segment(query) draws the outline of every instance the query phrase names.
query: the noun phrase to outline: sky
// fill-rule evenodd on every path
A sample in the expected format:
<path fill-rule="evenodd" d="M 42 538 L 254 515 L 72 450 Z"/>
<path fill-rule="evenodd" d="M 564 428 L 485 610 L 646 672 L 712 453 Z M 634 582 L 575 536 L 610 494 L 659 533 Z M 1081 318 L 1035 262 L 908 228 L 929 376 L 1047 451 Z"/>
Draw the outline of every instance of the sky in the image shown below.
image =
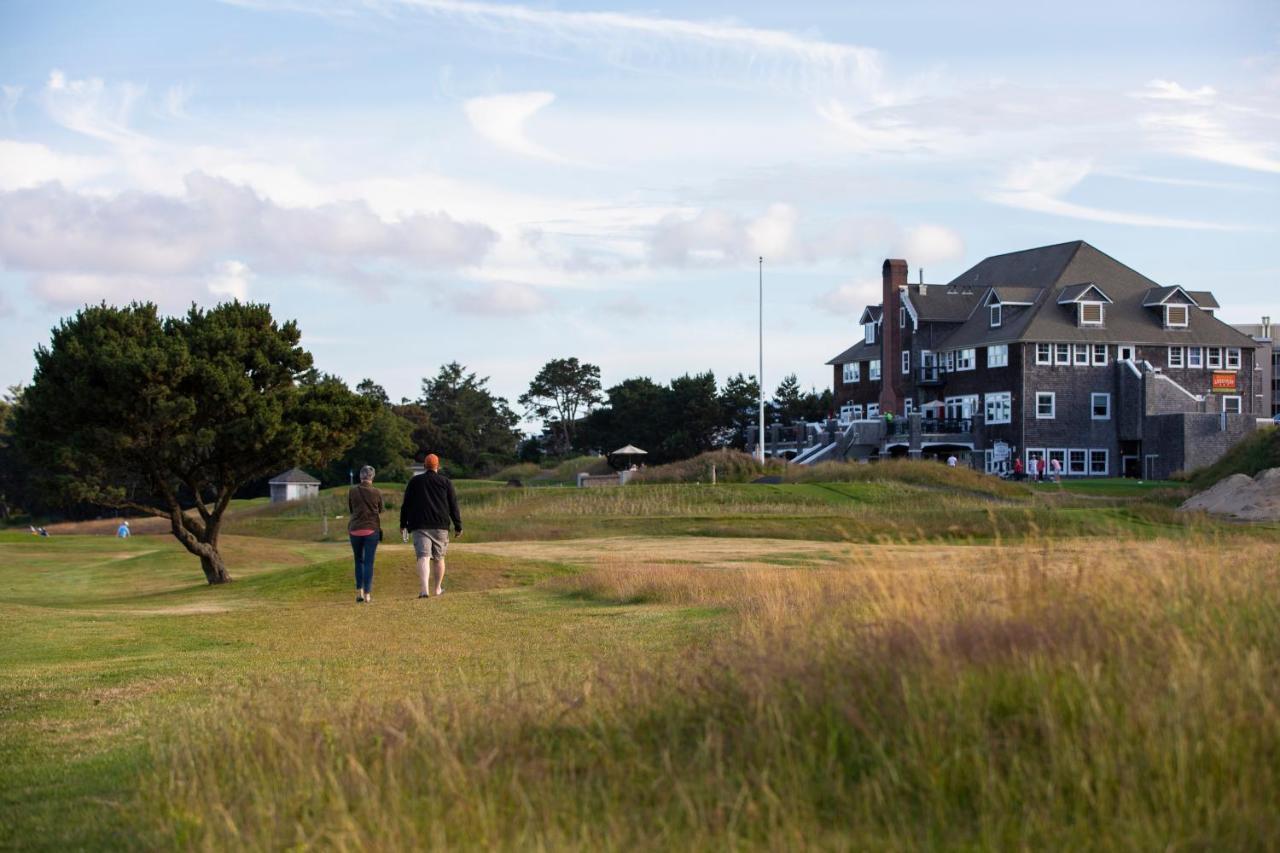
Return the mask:
<path fill-rule="evenodd" d="M 913 281 L 946 282 L 986 256 L 1081 238 L 1159 282 L 1215 292 L 1230 323 L 1280 315 L 1280 2 L 1071 3 L 835 2 L 649 4 L 446 0 L 265 0 L 55 3 L 8 0 L 0 4 L 0 387 L 31 381 L 34 349 L 83 304 L 153 301 L 169 314 L 234 298 L 269 303 L 278 319 L 296 319 L 319 368 L 351 382 L 371 376 L 396 399 L 418 396 L 421 379 L 458 360 L 514 402 L 546 360 L 573 356 L 600 366 L 605 387 L 632 376 L 756 372 L 759 257 L 763 256 L 765 387 L 794 372 L 806 388 L 830 385 L 825 361 L 857 340 L 861 308 L 878 300 L 882 259 L 905 257 Z"/>

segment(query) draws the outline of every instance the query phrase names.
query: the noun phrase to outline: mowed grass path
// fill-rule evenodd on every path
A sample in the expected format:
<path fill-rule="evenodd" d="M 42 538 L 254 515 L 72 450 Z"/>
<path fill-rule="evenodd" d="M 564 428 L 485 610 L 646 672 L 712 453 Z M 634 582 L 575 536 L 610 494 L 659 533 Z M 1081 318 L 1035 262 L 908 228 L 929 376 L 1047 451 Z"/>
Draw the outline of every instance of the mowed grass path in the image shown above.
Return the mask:
<path fill-rule="evenodd" d="M 595 662 L 613 656 L 653 654 L 693 640 L 717 624 L 713 611 L 688 607 L 628 608 L 583 601 L 533 587 L 534 582 L 566 570 L 554 562 L 469 552 L 465 544 L 454 544 L 443 598 L 418 601 L 412 549 L 397 542 L 379 548 L 373 604 L 355 605 L 347 546 L 229 537 L 225 549 L 238 581 L 222 589 L 205 587 L 196 564 L 167 536 L 136 536 L 124 542 L 103 536 L 40 538 L 0 533 L 0 767 L 0 846 L 47 847 L 118 845 L 128 831 L 121 813 L 148 758 L 147 743 L 186 720 L 187 714 L 238 693 L 286 690 L 296 695 L 300 717 L 315 699 L 378 702 L 428 690 L 467 690 L 517 675 L 549 682 L 571 679 Z"/>

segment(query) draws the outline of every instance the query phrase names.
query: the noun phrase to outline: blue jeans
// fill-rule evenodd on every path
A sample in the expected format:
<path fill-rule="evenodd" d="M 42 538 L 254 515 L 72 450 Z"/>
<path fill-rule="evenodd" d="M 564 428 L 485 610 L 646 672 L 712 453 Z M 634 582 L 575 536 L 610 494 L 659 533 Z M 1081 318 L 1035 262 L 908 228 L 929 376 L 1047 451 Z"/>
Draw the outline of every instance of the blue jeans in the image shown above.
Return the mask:
<path fill-rule="evenodd" d="M 356 588 L 371 593 L 375 555 L 379 538 L 377 532 L 364 536 L 349 536 L 354 556 L 355 566 L 355 582 Z"/>

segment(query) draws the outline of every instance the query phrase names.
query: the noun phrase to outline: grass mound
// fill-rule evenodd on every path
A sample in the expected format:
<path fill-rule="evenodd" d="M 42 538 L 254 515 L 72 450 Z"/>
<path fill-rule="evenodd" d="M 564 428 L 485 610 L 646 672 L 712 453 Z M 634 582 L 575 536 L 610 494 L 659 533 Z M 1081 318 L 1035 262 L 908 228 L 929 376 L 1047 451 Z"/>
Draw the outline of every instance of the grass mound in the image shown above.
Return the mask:
<path fill-rule="evenodd" d="M 791 465 L 780 461 L 768 460 L 762 464 L 751 455 L 737 451 L 722 450 L 702 454 L 690 459 L 642 470 L 632 480 L 637 483 L 710 483 L 712 465 L 719 483 L 748 483 L 764 476 L 778 476 L 786 483 L 900 483 L 921 487 L 1014 500 L 1028 495 L 1026 486 L 1004 481 L 966 468 L 951 468 L 936 462 L 895 460 L 866 464 L 827 462 L 811 466 Z"/>
<path fill-rule="evenodd" d="M 1264 427 L 1240 442 L 1215 463 L 1191 473 L 1187 478 L 1194 489 L 1205 489 L 1233 474 L 1243 474 L 1253 477 L 1265 470 L 1280 467 L 1280 430 L 1275 427 Z"/>
<path fill-rule="evenodd" d="M 516 479 L 528 484 L 576 484 L 578 473 L 601 474 L 610 473 L 611 469 L 604 457 L 590 456 L 579 456 L 557 462 L 547 467 L 542 467 L 534 463 L 520 463 L 506 467 L 493 474 L 490 479 L 500 481 Z"/>

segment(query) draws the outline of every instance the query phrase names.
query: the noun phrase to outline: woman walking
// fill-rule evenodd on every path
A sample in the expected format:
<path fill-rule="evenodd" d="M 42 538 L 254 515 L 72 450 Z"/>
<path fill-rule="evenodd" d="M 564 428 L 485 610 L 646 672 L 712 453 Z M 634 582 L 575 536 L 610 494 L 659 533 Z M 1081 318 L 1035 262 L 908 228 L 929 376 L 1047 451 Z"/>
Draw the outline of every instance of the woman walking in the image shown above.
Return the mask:
<path fill-rule="evenodd" d="M 380 515 L 383 509 L 383 501 L 381 491 L 373 486 L 374 469 L 366 465 L 360 469 L 360 483 L 350 489 L 348 499 L 350 518 L 348 526 L 349 536 L 354 556 L 356 603 L 371 602 L 371 591 L 376 548 L 382 537 Z"/>

